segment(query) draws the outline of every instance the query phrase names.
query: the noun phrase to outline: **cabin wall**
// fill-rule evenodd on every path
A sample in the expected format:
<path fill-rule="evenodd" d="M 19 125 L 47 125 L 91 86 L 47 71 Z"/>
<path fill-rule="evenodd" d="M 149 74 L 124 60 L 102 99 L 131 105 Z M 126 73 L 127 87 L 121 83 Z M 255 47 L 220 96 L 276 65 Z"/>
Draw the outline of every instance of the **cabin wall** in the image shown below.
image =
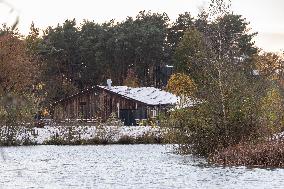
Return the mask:
<path fill-rule="evenodd" d="M 100 117 L 102 121 L 106 121 L 109 116 L 114 112 L 120 118 L 120 113 L 126 110 L 131 111 L 136 111 L 135 116 L 139 118 L 147 118 L 148 116 L 147 106 L 144 104 L 130 99 L 124 98 L 118 95 L 110 93 L 104 90 L 97 91 L 93 90 L 70 98 L 58 103 L 54 107 L 54 113 L 53 118 L 58 121 L 82 119 L 94 119 Z"/>
<path fill-rule="evenodd" d="M 99 95 L 100 101 L 99 103 L 102 108 L 102 111 L 100 112 L 100 116 L 104 122 L 113 112 L 116 113 L 116 114 L 119 118 L 121 113 L 124 110 L 136 110 L 138 107 L 145 106 L 144 104 L 128 99 L 122 97 L 118 95 L 109 93 L 105 91 L 104 91 Z"/>
<path fill-rule="evenodd" d="M 60 102 L 54 106 L 54 113 L 53 118 L 56 120 L 61 120 L 59 121 L 71 119 L 69 120 L 82 119 L 92 119 L 96 117 L 97 113 L 99 110 L 98 104 L 96 103 L 98 100 L 98 95 L 94 92 L 86 92 L 88 93 L 81 94 L 69 99 L 67 99 L 62 102 Z"/>

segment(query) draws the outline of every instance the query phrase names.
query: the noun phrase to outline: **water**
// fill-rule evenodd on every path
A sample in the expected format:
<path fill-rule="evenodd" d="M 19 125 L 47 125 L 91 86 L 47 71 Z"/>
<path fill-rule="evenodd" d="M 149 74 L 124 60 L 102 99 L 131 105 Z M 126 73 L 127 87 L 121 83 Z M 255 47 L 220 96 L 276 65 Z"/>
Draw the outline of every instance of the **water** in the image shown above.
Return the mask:
<path fill-rule="evenodd" d="M 18 147 L 8 147 L 2 148 L 0 155 L 0 188 L 77 188 L 159 188 L 163 189 L 172 188 L 271 188 L 284 188 L 284 169 L 266 169 L 238 167 L 216 167 L 208 165 L 204 159 L 187 156 L 176 155 L 171 153 L 169 148 L 161 145 L 109 145 L 107 146 L 40 146 Z"/>

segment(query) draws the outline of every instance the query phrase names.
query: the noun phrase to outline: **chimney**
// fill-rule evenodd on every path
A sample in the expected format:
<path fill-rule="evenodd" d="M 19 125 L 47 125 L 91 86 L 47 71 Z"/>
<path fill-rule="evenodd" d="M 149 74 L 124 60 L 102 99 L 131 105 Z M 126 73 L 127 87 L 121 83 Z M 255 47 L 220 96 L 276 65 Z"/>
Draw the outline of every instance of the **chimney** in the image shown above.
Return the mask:
<path fill-rule="evenodd" d="M 109 90 L 111 88 L 112 80 L 111 79 L 107 79 L 107 86 Z"/>

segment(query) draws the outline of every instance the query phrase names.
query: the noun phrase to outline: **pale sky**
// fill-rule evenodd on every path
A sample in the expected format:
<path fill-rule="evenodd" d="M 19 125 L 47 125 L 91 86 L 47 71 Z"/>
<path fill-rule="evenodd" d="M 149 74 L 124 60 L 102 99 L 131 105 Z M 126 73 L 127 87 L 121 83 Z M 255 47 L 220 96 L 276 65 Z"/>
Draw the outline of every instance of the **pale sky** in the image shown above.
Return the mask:
<path fill-rule="evenodd" d="M 172 21 L 174 21 L 180 13 L 189 12 L 194 16 L 196 16 L 202 7 L 207 7 L 209 0 L 82 0 L 78 1 L 74 0 L 4 0 L 15 8 L 15 12 L 9 12 L 10 10 L 7 5 L 0 4 L 0 23 L 5 23 L 12 24 L 18 14 L 19 18 L 20 16 L 19 29 L 22 34 L 27 34 L 32 20 L 38 28 L 44 29 L 48 26 L 56 26 L 58 22 L 61 24 L 67 19 L 71 19 L 76 18 L 78 24 L 84 19 L 93 20 L 96 22 L 100 23 L 114 19 L 118 21 L 122 21 L 128 16 L 135 16 L 141 10 L 150 10 L 153 12 L 166 12 Z M 232 0 L 232 10 L 237 14 L 241 14 L 250 22 L 250 26 L 254 32 L 259 32 L 258 37 L 255 37 L 256 45 L 266 51 L 273 51 L 275 52 L 284 50 L 284 0 Z"/>

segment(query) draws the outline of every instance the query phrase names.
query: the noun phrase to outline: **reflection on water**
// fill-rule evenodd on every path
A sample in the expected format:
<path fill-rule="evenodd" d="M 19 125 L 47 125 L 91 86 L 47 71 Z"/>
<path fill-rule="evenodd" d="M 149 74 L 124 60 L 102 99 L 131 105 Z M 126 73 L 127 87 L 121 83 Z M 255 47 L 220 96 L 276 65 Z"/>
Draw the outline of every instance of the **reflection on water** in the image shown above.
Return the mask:
<path fill-rule="evenodd" d="M 164 188 L 266 188 L 283 188 L 284 169 L 266 169 L 238 167 L 215 167 L 208 165 L 204 159 L 191 156 L 182 156 L 169 153 L 170 148 L 159 145 L 110 145 L 108 146 L 41 146 L 19 147 L 8 147 L 2 148 L 2 153 L 5 158 L 0 158 L 0 188 Z"/>

